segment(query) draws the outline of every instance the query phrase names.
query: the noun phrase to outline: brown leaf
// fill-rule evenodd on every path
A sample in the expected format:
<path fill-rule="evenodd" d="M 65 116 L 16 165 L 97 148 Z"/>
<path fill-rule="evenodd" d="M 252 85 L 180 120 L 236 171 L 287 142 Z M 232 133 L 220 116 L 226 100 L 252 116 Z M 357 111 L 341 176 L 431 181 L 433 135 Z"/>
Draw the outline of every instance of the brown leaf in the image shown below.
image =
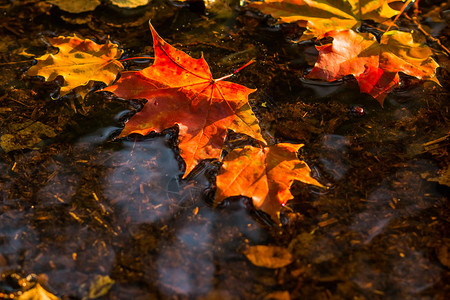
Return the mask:
<path fill-rule="evenodd" d="M 293 258 L 290 252 L 286 249 L 282 247 L 274 246 L 256 245 L 258 246 L 252 246 L 244 251 L 245 256 L 249 259 L 251 263 L 257 266 L 262 267 L 275 269 L 284 267 L 288 265 L 293 262 Z"/>

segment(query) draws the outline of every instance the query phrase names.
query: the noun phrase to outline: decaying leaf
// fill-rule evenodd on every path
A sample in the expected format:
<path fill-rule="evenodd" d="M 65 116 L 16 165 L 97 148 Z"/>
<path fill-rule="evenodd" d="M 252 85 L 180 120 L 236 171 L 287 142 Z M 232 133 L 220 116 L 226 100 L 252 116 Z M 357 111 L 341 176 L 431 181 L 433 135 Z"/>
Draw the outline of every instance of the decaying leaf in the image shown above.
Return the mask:
<path fill-rule="evenodd" d="M 276 145 L 263 148 L 259 148 L 248 146 L 241 149 L 236 149 L 229 153 L 224 159 L 223 163 L 216 180 L 217 189 L 215 199 L 215 203 L 219 203 L 229 196 L 244 196 L 252 198 L 254 207 L 268 213 L 278 223 L 278 218 L 277 214 L 282 206 L 289 200 L 293 198 L 290 188 L 294 180 L 322 187 L 322 185 L 310 175 L 310 169 L 307 164 L 297 158 L 297 151 L 304 145 L 298 144 L 281 143 Z"/>
<path fill-rule="evenodd" d="M 256 245 L 247 248 L 244 252 L 245 256 L 249 259 L 251 263 L 259 267 L 262 267 L 274 269 L 281 268 L 286 266 L 293 262 L 293 258 L 290 252 L 286 248 L 275 246 Z"/>
<path fill-rule="evenodd" d="M 289 291 L 277 291 L 270 293 L 265 296 L 264 299 L 265 300 L 289 300 L 291 299 Z"/>
<path fill-rule="evenodd" d="M 442 185 L 445 185 L 450 187 L 450 167 L 448 166 L 438 171 L 437 174 L 435 173 L 426 172 L 421 174 L 421 177 L 429 181 L 433 182 L 437 182 Z"/>
<path fill-rule="evenodd" d="M 38 283 L 37 282 L 35 286 L 34 287 L 29 290 L 28 290 L 16 298 L 16 300 L 59 300 L 60 298 L 52 294 L 46 290 Z"/>
<path fill-rule="evenodd" d="M 47 2 L 55 5 L 59 7 L 60 9 L 70 13 L 81 13 L 95 10 L 95 8 L 102 3 L 98 0 L 75 0 L 77 1 L 71 0 L 47 0 Z"/>
<path fill-rule="evenodd" d="M 81 86 L 87 85 L 91 81 L 101 81 L 109 85 L 115 80 L 117 75 L 123 68 L 122 64 L 117 60 L 122 55 L 122 50 L 119 50 L 117 45 L 110 42 L 100 45 L 88 39 L 81 39 L 75 35 L 72 37 L 66 37 L 62 36 L 49 39 L 52 46 L 59 48 L 59 52 L 55 55 L 51 54 L 47 54 L 41 57 L 37 58 L 38 63 L 30 68 L 27 73 L 29 76 L 42 76 L 48 81 L 54 80 L 58 75 L 62 75 L 65 81 L 60 92 L 61 96 L 65 95 L 75 88 Z"/>
<path fill-rule="evenodd" d="M 53 128 L 38 121 L 29 120 L 29 121 L 23 123 L 19 123 L 13 124 L 9 127 L 8 133 L 3 134 L 0 138 L 0 145 L 2 149 L 6 152 L 23 149 L 28 149 L 32 148 L 37 144 L 42 141 L 41 137 L 55 137 L 56 134 Z"/>
<path fill-rule="evenodd" d="M 112 4 L 122 8 L 135 8 L 141 6 L 147 5 L 150 1 L 148 0 L 111 0 L 111 2 Z"/>
<path fill-rule="evenodd" d="M 396 31 L 389 31 L 382 36 L 380 43 L 370 33 L 357 33 L 352 30 L 329 31 L 322 37 L 332 37 L 333 41 L 329 44 L 315 46 L 319 52 L 319 57 L 314 67 L 307 77 L 313 79 L 320 79 L 328 81 L 336 80 L 348 75 L 354 75 L 359 85 L 361 92 L 369 94 L 382 104 L 387 94 L 399 84 L 399 72 L 424 80 L 432 80 L 439 84 L 435 72 L 438 65 L 431 56 L 433 54 L 430 48 L 424 44 L 414 42 L 411 33 Z"/>
<path fill-rule="evenodd" d="M 96 299 L 107 294 L 113 285 L 114 285 L 115 281 L 111 279 L 108 275 L 104 276 L 101 275 L 97 275 L 94 280 L 90 285 L 88 294 L 87 299 Z"/>
<path fill-rule="evenodd" d="M 296 22 L 302 27 L 306 27 L 307 30 L 303 33 L 301 40 L 307 40 L 333 30 L 350 29 L 354 29 L 360 26 L 362 20 L 369 19 L 379 22 L 383 22 L 400 12 L 393 9 L 388 4 L 398 0 L 323 0 L 319 1 L 315 0 L 266 0 L 262 2 L 253 2 L 248 5 L 257 8 L 266 14 L 270 14 L 275 18 L 279 18 L 281 22 Z"/>
<path fill-rule="evenodd" d="M 443 245 L 439 247 L 437 253 L 436 253 L 439 260 L 442 264 L 448 268 L 450 268 L 450 249 L 447 241 L 447 245 Z"/>
<path fill-rule="evenodd" d="M 248 96 L 253 90 L 235 83 L 214 79 L 204 58 L 195 59 L 165 42 L 150 25 L 153 36 L 155 54 L 155 60 L 152 66 L 137 72 L 124 72 L 118 82 L 105 90 L 113 92 L 118 96 L 127 99 L 144 98 L 148 100 L 142 111 L 133 116 L 126 124 L 120 136 L 121 137 L 134 133 L 145 135 L 153 131 L 159 132 L 176 124 L 179 128 L 179 142 L 180 154 L 186 163 L 186 171 L 184 177 L 195 167 L 200 160 L 214 158 L 219 159 L 228 129 L 246 134 L 265 144 L 257 119 L 253 113 L 248 102 Z"/>

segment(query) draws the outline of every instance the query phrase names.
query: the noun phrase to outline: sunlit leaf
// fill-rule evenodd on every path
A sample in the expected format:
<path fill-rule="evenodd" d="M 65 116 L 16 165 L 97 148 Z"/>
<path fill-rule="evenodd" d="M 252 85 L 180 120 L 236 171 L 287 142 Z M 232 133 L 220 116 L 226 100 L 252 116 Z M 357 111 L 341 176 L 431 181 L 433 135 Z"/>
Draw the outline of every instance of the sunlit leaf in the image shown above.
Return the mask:
<path fill-rule="evenodd" d="M 258 148 L 250 146 L 240 149 L 236 149 L 231 152 L 224 158 L 222 167 L 217 177 L 216 181 L 217 189 L 215 199 L 215 203 L 219 203 L 228 197 L 235 196 L 245 196 L 251 198 L 255 208 L 262 210 L 270 215 L 274 221 L 278 221 L 277 214 L 283 205 L 289 200 L 293 198 L 290 188 L 295 179 L 296 180 L 321 187 L 323 186 L 310 175 L 310 169 L 307 164 L 297 158 L 297 151 L 304 145 L 298 144 L 281 143 L 276 145 L 263 148 Z"/>
<path fill-rule="evenodd" d="M 133 116 L 126 124 L 120 136 L 124 136 L 134 133 L 145 135 L 153 131 L 159 132 L 177 124 L 179 128 L 179 142 L 180 154 L 186 163 L 185 177 L 195 167 L 200 160 L 211 158 L 219 159 L 228 129 L 246 134 L 260 141 L 265 144 L 257 119 L 253 113 L 248 102 L 248 95 L 254 91 L 241 85 L 227 81 L 214 79 L 204 58 L 195 59 L 165 42 L 156 32 L 151 25 L 155 51 L 155 61 L 152 66 L 141 71 L 124 72 L 118 82 L 105 90 L 113 92 L 120 97 L 128 99 L 144 98 L 148 100 L 141 112 Z"/>
<path fill-rule="evenodd" d="M 91 81 L 101 81 L 109 85 L 115 80 L 117 75 L 123 68 L 122 64 L 117 60 L 121 56 L 122 52 L 117 45 L 109 42 L 100 45 L 88 39 L 81 39 L 75 35 L 72 37 L 66 37 L 62 36 L 49 39 L 52 46 L 59 48 L 59 52 L 55 55 L 51 54 L 47 54 L 41 57 L 37 58 L 38 63 L 30 68 L 27 73 L 29 76 L 42 76 L 48 81 L 54 80 L 57 76 L 62 75 L 65 81 L 60 91 L 61 97 L 77 87 L 86 85 Z"/>
<path fill-rule="evenodd" d="M 438 65 L 432 57 L 432 50 L 424 44 L 414 42 L 411 33 L 396 31 L 389 31 L 382 36 L 380 43 L 369 33 L 357 33 L 351 30 L 342 30 L 340 31 L 331 31 L 325 34 L 324 37 L 332 37 L 333 41 L 329 44 L 316 46 L 319 52 L 319 57 L 313 69 L 307 76 L 309 78 L 330 81 L 336 80 L 348 75 L 354 75 L 359 85 L 361 92 L 369 94 L 382 104 L 387 94 L 399 84 L 399 72 L 424 80 L 432 80 L 439 84 L 435 72 Z"/>
<path fill-rule="evenodd" d="M 102 3 L 98 0 L 47 0 L 47 2 L 53 4 L 57 6 L 62 10 L 66 11 L 70 13 L 81 13 L 95 10 L 95 8 Z"/>
<path fill-rule="evenodd" d="M 135 8 L 141 6 L 147 5 L 149 2 L 149 0 L 111 0 L 111 2 L 112 4 L 122 8 Z"/>
<path fill-rule="evenodd" d="M 283 22 L 296 22 L 302 27 L 306 27 L 306 30 L 300 40 L 306 40 L 323 34 L 331 30 L 354 29 L 360 25 L 362 20 L 370 19 L 379 22 L 383 22 L 400 12 L 389 7 L 389 2 L 394 2 L 397 0 L 323 0 L 319 1 L 315 0 L 266 0 L 262 2 L 251 2 L 249 6 L 257 8 L 266 14 L 269 14 Z"/>
<path fill-rule="evenodd" d="M 34 287 L 21 294 L 21 295 L 16 298 L 16 300 L 59 300 L 60 298 L 52 294 L 46 290 L 38 283 L 34 286 Z"/>

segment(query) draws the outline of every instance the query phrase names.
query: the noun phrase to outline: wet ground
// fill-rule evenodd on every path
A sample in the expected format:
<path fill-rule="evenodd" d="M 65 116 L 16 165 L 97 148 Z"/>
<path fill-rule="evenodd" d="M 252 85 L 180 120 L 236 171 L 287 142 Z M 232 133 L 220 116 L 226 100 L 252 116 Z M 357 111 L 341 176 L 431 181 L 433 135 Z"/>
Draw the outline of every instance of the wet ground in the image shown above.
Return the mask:
<path fill-rule="evenodd" d="M 449 169 L 449 73 L 444 67 L 438 71 L 443 87 L 404 76 L 401 86 L 387 97 L 383 108 L 368 95 L 360 94 L 355 80 L 350 77 L 334 83 L 302 80 L 302 75 L 312 67 L 317 55 L 313 43 L 294 44 L 290 41 L 302 32 L 290 25 L 274 26 L 272 20 L 253 11 L 236 8 L 236 2 L 206 13 L 201 4 L 180 5 L 158 0 L 143 8 L 123 9 L 103 4 L 91 13 L 69 14 L 43 1 L 1 1 L 0 42 L 0 132 L 3 148 L 0 155 L 0 297 L 19 297 L 21 291 L 34 288 L 37 282 L 62 299 L 309 299 L 445 299 L 450 292 L 448 183 Z M 102 43 L 109 37 L 125 51 L 124 57 L 153 55 L 148 18 L 167 42 L 197 57 L 203 53 L 216 79 L 230 73 L 251 59 L 257 62 L 239 73 L 233 81 L 258 90 L 250 99 L 266 136 L 278 142 L 304 142 L 300 155 L 311 167 L 316 178 L 332 188 L 325 192 L 297 182 L 291 190 L 295 197 L 281 212 L 282 227 L 271 224 L 267 217 L 252 208 L 248 199 L 230 199 L 217 208 L 212 207 L 217 162 L 205 161 L 185 179 L 181 179 L 184 166 L 177 149 L 177 129 L 168 129 L 163 134 L 115 139 L 123 126 L 123 122 L 142 107 L 142 101 L 124 101 L 107 92 L 89 93 L 84 100 L 73 93 L 58 99 L 59 78 L 49 84 L 24 75 L 33 62 L 31 58 L 53 50 L 46 42 L 46 37 L 75 34 Z M 251 245 L 277 245 L 292 253 L 293 263 L 281 268 L 271 269 L 254 266 L 242 253 Z M 448 46 L 448 25 L 442 22 L 434 25 L 435 33 Z M 149 61 L 127 61 L 126 68 L 136 70 L 149 66 Z M 239 143 L 241 136 L 231 134 L 228 143 Z M 423 1 L 425 10 L 433 10 L 434 1 Z M 437 60 L 448 65 L 443 54 Z M 95 83 L 92 90 L 102 88 L 101 83 Z"/>

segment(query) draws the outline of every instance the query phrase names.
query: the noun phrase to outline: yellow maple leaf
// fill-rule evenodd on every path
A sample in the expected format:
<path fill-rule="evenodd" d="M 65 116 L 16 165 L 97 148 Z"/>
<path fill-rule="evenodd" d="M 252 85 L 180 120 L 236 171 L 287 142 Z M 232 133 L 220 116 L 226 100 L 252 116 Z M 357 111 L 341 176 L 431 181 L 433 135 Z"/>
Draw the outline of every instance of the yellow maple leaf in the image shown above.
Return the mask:
<path fill-rule="evenodd" d="M 123 70 L 123 65 L 117 60 L 122 54 L 122 50 L 119 50 L 117 45 L 109 42 L 100 45 L 88 39 L 82 39 L 76 36 L 70 37 L 60 36 L 49 40 L 52 46 L 59 48 L 59 52 L 55 55 L 51 54 L 47 54 L 38 58 L 38 63 L 30 68 L 27 73 L 29 76 L 42 76 L 48 81 L 54 80 L 57 76 L 62 75 L 65 81 L 60 91 L 61 97 L 78 87 L 87 85 L 91 81 L 100 81 L 110 85 L 115 80 L 118 73 Z M 87 92 L 81 88 L 80 94 L 84 97 Z"/>
<path fill-rule="evenodd" d="M 359 26 L 362 20 L 370 19 L 379 22 L 383 22 L 399 13 L 399 11 L 393 9 L 388 5 L 395 0 L 324 0 L 320 1 L 314 0 L 266 0 L 263 2 L 253 2 L 248 5 L 258 9 L 267 14 L 269 14 L 283 23 L 297 22 L 302 27 L 306 27 L 306 30 L 300 40 L 307 40 L 321 35 L 331 30 L 354 29 Z"/>

